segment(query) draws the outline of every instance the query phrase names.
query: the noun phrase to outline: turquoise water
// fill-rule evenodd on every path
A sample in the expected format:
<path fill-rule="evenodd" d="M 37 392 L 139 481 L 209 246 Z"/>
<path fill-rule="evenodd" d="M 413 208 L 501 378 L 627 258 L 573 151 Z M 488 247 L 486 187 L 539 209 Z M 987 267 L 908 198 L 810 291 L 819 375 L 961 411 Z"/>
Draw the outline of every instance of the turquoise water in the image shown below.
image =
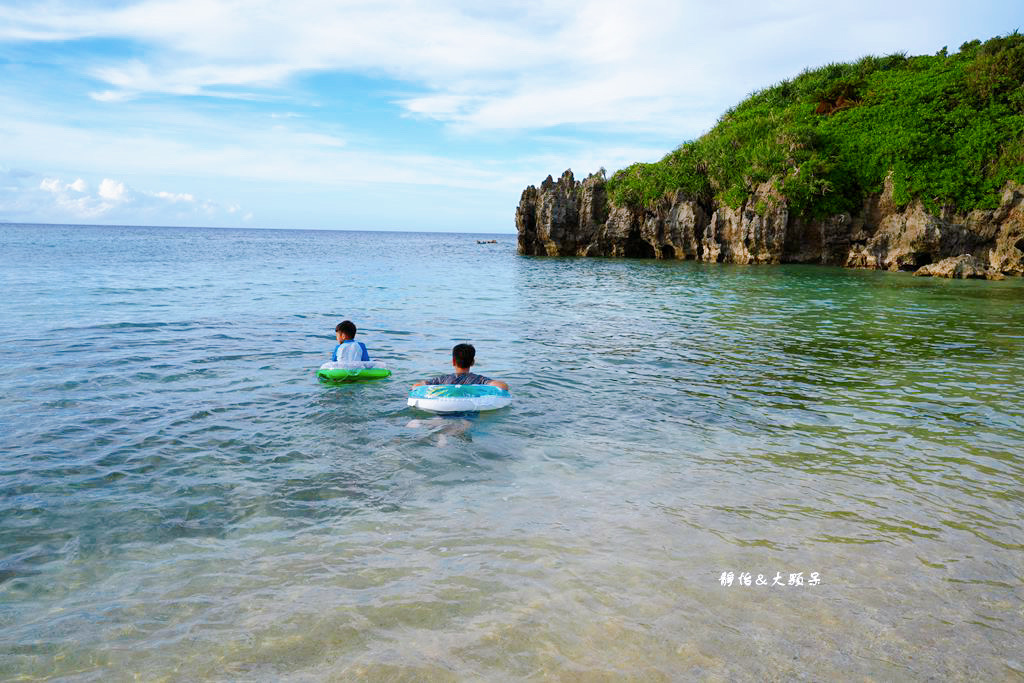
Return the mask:
<path fill-rule="evenodd" d="M 620 260 L 535 259 L 515 255 L 515 237 L 436 234 L 0 225 L 0 679 L 367 679 L 374 680 L 792 678 L 959 679 L 1004 680 L 1024 677 L 1024 281 L 960 282 L 818 267 L 747 267 Z M 509 408 L 468 418 L 435 419 L 404 404 L 409 383 L 448 370 L 450 347 L 461 340 L 477 345 L 479 372 L 509 382 L 515 400 Z M 313 373 L 334 347 L 333 328 L 343 318 L 355 320 L 372 355 L 391 365 L 391 380 L 335 387 L 317 384 Z"/>

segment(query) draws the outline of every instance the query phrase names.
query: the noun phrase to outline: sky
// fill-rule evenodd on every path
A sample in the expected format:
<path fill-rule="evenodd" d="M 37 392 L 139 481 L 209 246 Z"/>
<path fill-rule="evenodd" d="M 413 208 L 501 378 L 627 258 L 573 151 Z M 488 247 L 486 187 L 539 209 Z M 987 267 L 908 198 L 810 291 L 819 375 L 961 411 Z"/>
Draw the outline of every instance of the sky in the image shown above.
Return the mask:
<path fill-rule="evenodd" d="M 684 0 L 550 0 L 496 3 L 464 0 L 397 1 L 293 0 L 49 0 L 44 2 L 0 0 L 0 222 L 515 233 L 514 216 L 522 189 L 571 168 L 579 179 L 603 167 L 610 173 L 637 161 L 652 161 L 712 128 L 723 111 L 756 91 L 826 63 L 892 53 L 928 54 L 1024 28 L 1024 5 L 1018 0 L 932 1 Z"/>

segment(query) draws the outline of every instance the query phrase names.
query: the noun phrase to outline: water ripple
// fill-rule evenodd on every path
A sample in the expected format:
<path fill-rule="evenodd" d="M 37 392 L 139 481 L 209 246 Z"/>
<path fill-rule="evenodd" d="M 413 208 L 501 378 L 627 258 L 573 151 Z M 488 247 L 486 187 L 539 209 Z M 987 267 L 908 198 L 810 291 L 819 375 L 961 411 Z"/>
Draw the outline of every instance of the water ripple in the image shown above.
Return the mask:
<path fill-rule="evenodd" d="M 470 237 L 404 234 L 61 228 L 28 230 L 0 226 L 16 258 L 0 274 L 11 302 L 0 331 L 0 434 L 0 677 L 375 678 L 773 678 L 1004 678 L 1022 670 L 1015 654 L 1024 624 L 1024 389 L 1023 283 L 939 282 L 892 274 L 829 269 L 519 258 L 509 237 L 498 249 L 480 249 Z M 478 346 L 478 371 L 510 382 L 516 401 L 503 412 L 435 419 L 404 405 L 409 383 L 447 370 L 450 347 L 466 339 Z M 358 385 L 320 386 L 312 374 L 333 347 L 333 324 L 346 316 L 355 320 L 372 353 L 392 365 L 392 379 Z M 825 577 L 815 588 L 722 587 L 724 571 Z M 69 301 L 64 281 L 80 282 Z"/>

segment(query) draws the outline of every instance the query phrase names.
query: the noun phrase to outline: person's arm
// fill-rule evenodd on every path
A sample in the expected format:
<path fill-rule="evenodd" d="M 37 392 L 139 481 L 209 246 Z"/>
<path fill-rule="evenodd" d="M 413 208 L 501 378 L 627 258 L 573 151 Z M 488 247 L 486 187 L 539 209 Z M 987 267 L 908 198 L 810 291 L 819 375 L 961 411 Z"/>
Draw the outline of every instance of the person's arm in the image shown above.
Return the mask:
<path fill-rule="evenodd" d="M 489 385 L 498 387 L 508 392 L 508 386 L 505 382 L 498 380 L 490 380 L 486 383 Z"/>
<path fill-rule="evenodd" d="M 362 354 L 361 361 L 367 361 L 371 360 L 366 346 L 360 342 L 360 345 L 362 349 Z"/>

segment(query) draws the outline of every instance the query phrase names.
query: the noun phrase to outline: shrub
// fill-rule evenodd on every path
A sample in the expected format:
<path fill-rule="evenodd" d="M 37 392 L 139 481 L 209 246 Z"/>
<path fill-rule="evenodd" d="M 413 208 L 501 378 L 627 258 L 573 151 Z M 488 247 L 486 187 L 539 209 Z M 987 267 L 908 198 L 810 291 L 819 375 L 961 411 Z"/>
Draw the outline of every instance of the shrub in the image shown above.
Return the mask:
<path fill-rule="evenodd" d="M 886 175 L 892 173 L 895 200 L 903 205 L 918 197 L 933 209 L 945 205 L 962 211 L 996 205 L 1000 189 L 1007 180 L 1024 180 L 1024 36 L 1016 34 L 966 43 L 952 56 L 944 48 L 934 55 L 909 57 L 902 52 L 882 57 L 866 56 L 855 62 L 827 64 L 755 93 L 723 114 L 713 129 L 697 140 L 687 142 L 657 162 L 636 164 L 616 172 L 608 182 L 608 196 L 614 204 L 649 208 L 665 196 L 681 190 L 695 199 L 740 206 L 759 184 L 772 180 L 795 214 L 817 217 L 854 209 L 867 193 L 880 191 Z"/>

